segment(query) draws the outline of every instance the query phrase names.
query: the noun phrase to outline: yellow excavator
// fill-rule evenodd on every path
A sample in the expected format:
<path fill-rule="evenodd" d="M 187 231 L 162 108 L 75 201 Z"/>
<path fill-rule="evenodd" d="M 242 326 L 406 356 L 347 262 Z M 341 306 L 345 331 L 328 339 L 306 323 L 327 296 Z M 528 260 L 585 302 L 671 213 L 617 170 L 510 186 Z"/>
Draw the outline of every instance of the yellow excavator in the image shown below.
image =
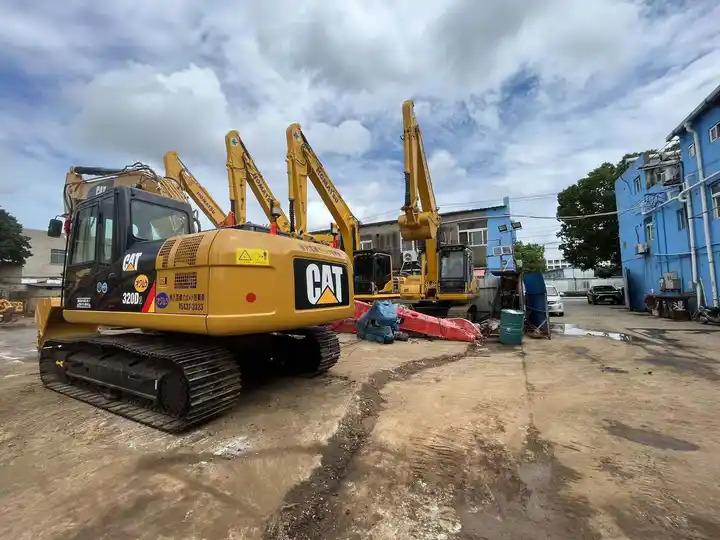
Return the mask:
<path fill-rule="evenodd" d="M 290 206 L 290 233 L 301 235 L 307 234 L 308 223 L 307 212 L 307 190 L 309 178 L 338 227 L 341 247 L 353 263 L 355 297 L 360 300 L 391 299 L 400 297 L 399 292 L 394 290 L 392 276 L 392 258 L 389 253 L 372 250 L 360 250 L 359 222 L 339 192 L 303 133 L 298 123 L 293 123 L 286 129 L 287 149 L 287 164 Z"/>
<path fill-rule="evenodd" d="M 290 233 L 289 220 L 283 211 L 279 201 L 274 195 L 255 163 L 236 130 L 232 130 L 226 134 L 225 139 L 229 187 L 232 209 L 238 222 L 243 223 L 247 221 L 246 206 L 246 186 L 249 185 L 259 204 L 271 225 L 274 224 L 278 231 L 285 233 Z"/>
<path fill-rule="evenodd" d="M 463 244 L 440 245 L 439 233 L 441 219 L 436 202 L 420 128 L 414 112 L 414 103 L 409 99 L 402 104 L 405 198 L 398 221 L 402 238 L 406 240 L 414 240 L 424 244 L 420 258 L 421 274 L 406 276 L 400 285 L 401 299 L 411 304 L 419 311 L 441 316 L 457 316 L 473 318 L 473 301 L 477 294 L 477 283 L 473 275 L 473 252 Z"/>
<path fill-rule="evenodd" d="M 73 167 L 67 175 L 64 191 L 67 254 L 61 298 L 41 302 L 36 310 L 40 376 L 45 387 L 168 432 L 178 432 L 223 413 L 235 405 L 241 390 L 241 366 L 264 362 L 286 363 L 297 370 L 315 374 L 324 372 L 337 362 L 340 352 L 337 336 L 325 324 L 354 314 L 352 265 L 343 251 L 290 236 L 265 232 L 254 226 L 239 225 L 198 232 L 186 192 L 199 198 L 198 191 L 155 173 L 147 166 L 137 164 L 124 168 Z M 51 219 L 48 235 L 61 236 L 63 221 Z"/>

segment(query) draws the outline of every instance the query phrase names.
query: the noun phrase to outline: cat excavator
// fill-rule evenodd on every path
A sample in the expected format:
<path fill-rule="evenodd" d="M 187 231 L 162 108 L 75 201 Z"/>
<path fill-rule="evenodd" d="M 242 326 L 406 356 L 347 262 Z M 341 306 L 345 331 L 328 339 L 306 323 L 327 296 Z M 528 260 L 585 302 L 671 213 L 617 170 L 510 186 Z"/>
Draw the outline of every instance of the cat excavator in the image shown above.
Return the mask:
<path fill-rule="evenodd" d="M 287 166 L 289 186 L 290 212 L 290 233 L 301 235 L 307 234 L 308 223 L 307 210 L 307 190 L 309 178 L 338 227 L 341 247 L 353 263 L 355 299 L 362 300 L 390 299 L 399 298 L 399 293 L 394 289 L 392 275 L 392 258 L 389 253 L 372 250 L 360 250 L 359 222 L 339 192 L 303 133 L 298 123 L 293 123 L 286 129 L 287 149 Z"/>
<path fill-rule="evenodd" d="M 419 241 L 425 247 L 421 250 L 420 265 L 422 270 L 420 274 L 407 276 L 400 284 L 401 299 L 419 311 L 440 316 L 456 316 L 473 318 L 472 302 L 477 294 L 477 284 L 473 274 L 473 253 L 467 246 L 460 244 L 441 245 L 439 235 L 441 219 L 436 202 L 420 128 L 415 115 L 413 101 L 407 100 L 402 104 L 405 199 L 398 220 L 402 239 Z"/>
<path fill-rule="evenodd" d="M 352 265 L 343 251 L 245 223 L 200 232 L 196 229 L 187 195 L 205 202 L 204 212 L 214 206 L 192 187 L 159 175 L 146 165 L 136 164 L 125 168 L 71 167 L 63 192 L 67 251 L 61 298 L 43 300 L 36 309 L 40 377 L 45 387 L 167 432 L 179 432 L 226 412 L 236 404 L 241 391 L 241 367 L 266 362 L 287 364 L 296 370 L 314 374 L 325 372 L 337 362 L 340 352 L 337 337 L 325 324 L 354 314 Z M 48 229 L 49 236 L 61 236 L 63 222 L 53 218 Z M 221 213 L 214 213 L 216 223 L 226 223 Z"/>

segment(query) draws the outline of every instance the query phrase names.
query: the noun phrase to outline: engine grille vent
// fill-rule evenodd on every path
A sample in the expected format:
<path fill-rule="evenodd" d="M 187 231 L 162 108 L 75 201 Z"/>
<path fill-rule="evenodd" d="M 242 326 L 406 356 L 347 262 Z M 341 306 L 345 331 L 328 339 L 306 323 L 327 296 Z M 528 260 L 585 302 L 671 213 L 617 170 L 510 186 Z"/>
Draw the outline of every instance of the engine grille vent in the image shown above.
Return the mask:
<path fill-rule="evenodd" d="M 173 264 L 183 264 L 189 266 L 196 265 L 196 260 L 197 252 L 204 236 L 198 235 L 196 236 L 188 237 L 181 240 L 175 253 Z"/>
<path fill-rule="evenodd" d="M 174 279 L 174 285 L 176 289 L 193 289 L 197 288 L 197 272 L 176 272 Z"/>
<path fill-rule="evenodd" d="M 169 256 L 171 251 L 177 240 L 178 239 L 172 239 L 165 241 L 158 253 L 158 255 L 161 259 L 161 268 L 165 269 L 168 268 Z"/>

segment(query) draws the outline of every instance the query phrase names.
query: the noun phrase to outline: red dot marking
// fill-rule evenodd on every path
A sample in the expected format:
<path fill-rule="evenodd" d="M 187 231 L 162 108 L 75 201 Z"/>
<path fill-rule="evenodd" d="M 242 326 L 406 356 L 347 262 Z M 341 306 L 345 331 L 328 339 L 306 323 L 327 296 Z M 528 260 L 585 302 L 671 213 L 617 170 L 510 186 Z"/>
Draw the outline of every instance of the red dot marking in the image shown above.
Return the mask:
<path fill-rule="evenodd" d="M 251 292 L 246 295 L 246 300 L 247 302 L 252 303 L 256 301 L 256 295 L 253 293 Z"/>

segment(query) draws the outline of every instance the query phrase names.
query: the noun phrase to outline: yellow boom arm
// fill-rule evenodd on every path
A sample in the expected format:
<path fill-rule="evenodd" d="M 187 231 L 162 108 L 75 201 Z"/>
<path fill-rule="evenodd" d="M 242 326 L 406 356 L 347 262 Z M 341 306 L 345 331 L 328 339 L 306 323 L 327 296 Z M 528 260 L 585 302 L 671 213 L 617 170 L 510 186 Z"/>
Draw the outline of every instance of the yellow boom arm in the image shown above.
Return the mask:
<path fill-rule="evenodd" d="M 274 196 L 236 130 L 231 130 L 225 137 L 227 160 L 227 166 L 231 208 L 234 213 L 238 223 L 244 223 L 246 219 L 246 186 L 249 185 L 270 223 L 275 221 L 279 230 L 286 233 L 290 232 L 290 224 L 288 218 L 282 210 L 279 200 Z"/>
<path fill-rule="evenodd" d="M 338 191 L 302 132 L 299 124 L 293 123 L 286 129 L 287 145 L 287 167 L 289 186 L 290 212 L 291 223 L 296 234 L 303 235 L 307 234 L 307 181 L 309 177 L 338 227 L 344 250 L 352 261 L 354 252 L 359 248 L 360 241 L 359 230 L 359 223 Z"/>
<path fill-rule="evenodd" d="M 235 221 L 233 214 L 227 215 L 212 197 L 210 194 L 190 172 L 180 159 L 177 153 L 173 151 L 168 151 L 164 156 L 165 176 L 176 181 L 202 211 L 213 224 L 217 228 L 234 225 Z"/>
<path fill-rule="evenodd" d="M 438 283 L 437 233 L 440 223 L 440 217 L 436 203 L 422 138 L 422 134 L 414 113 L 414 103 L 410 100 L 405 100 L 402 105 L 403 121 L 403 134 L 405 193 L 405 202 L 398 220 L 402 238 L 408 240 L 425 240 L 426 280 L 430 283 Z"/>

